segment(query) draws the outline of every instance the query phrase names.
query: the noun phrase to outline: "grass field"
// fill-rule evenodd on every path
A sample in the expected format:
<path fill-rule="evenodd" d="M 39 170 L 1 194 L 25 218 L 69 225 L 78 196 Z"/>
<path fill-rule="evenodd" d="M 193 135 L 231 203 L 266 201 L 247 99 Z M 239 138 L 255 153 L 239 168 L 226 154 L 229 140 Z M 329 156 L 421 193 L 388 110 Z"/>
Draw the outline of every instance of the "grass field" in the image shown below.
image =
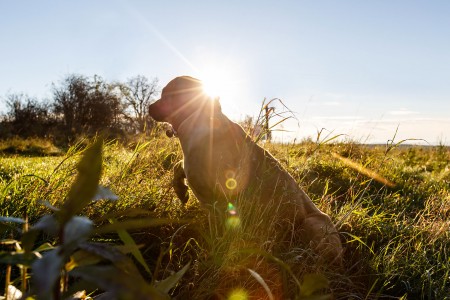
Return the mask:
<path fill-rule="evenodd" d="M 319 144 L 305 141 L 299 144 L 268 144 L 264 145 L 296 179 L 318 207 L 330 215 L 340 231 L 345 250 L 343 269 L 321 265 L 309 250 L 294 246 L 288 251 L 279 251 L 269 232 L 250 231 L 251 225 L 259 222 L 258 215 L 243 212 L 225 229 L 218 228 L 192 195 L 186 206 L 177 199 L 171 187 L 172 167 L 182 156 L 176 139 L 157 137 L 125 146 L 117 142 L 106 143 L 103 147 L 101 183 L 120 198 L 116 201 L 100 200 L 87 203 L 78 214 L 90 219 L 97 229 L 122 221 L 123 226 L 89 232 L 89 240 L 127 253 L 135 268 L 121 269 L 113 258 L 95 252 L 99 258 L 68 268 L 66 263 L 74 257 L 85 244 L 78 244 L 61 264 L 70 278 L 68 286 L 77 286 L 77 270 L 91 266 L 105 266 L 105 259 L 127 274 L 138 272 L 138 277 L 162 294 L 152 294 L 155 299 L 165 299 L 166 295 L 180 299 L 450 299 L 450 149 L 444 146 L 427 147 L 411 146 L 365 146 L 350 142 L 329 144 Z M 32 226 L 45 215 L 53 214 L 52 207 L 60 207 L 71 198 L 69 191 L 77 175 L 83 168 L 76 166 L 84 153 L 83 143 L 71 148 L 63 156 L 52 148 L 52 156 L 26 156 L 10 149 L 0 159 L 0 216 L 27 219 Z M 26 281 L 17 265 L 27 265 L 25 261 L 6 260 L 7 254 L 13 252 L 7 241 L 14 239 L 24 244 L 22 223 L 4 217 L 1 224 L 3 242 L 1 280 L 29 289 L 22 281 L 36 285 L 37 267 L 31 269 Z M 33 246 L 44 244 L 68 251 L 60 237 L 44 234 L 37 237 Z M 89 291 L 105 290 L 104 285 L 79 285 Z M 69 226 L 69 216 L 63 225 Z"/>

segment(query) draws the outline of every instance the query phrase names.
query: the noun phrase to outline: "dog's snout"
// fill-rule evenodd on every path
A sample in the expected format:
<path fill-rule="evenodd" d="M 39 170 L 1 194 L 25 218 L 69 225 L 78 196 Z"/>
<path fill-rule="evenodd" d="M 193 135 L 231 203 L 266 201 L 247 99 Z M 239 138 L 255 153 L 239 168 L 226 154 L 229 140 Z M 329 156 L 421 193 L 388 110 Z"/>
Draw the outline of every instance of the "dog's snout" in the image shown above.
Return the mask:
<path fill-rule="evenodd" d="M 163 106 L 161 99 L 160 99 L 149 105 L 148 110 L 148 114 L 156 121 L 160 122 L 164 121 L 165 117 Z"/>

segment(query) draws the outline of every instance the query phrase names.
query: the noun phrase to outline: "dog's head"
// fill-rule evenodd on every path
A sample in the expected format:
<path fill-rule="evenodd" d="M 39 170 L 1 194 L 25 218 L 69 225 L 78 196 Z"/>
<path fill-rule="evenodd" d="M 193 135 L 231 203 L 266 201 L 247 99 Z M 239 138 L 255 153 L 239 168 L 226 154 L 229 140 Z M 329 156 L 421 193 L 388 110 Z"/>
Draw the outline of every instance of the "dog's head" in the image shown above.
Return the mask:
<path fill-rule="evenodd" d="M 149 106 L 149 115 L 158 122 L 169 122 L 176 130 L 180 123 L 184 121 L 188 117 L 200 110 L 205 111 L 205 113 L 216 112 L 220 112 L 221 111 L 218 99 L 212 99 L 204 93 L 203 86 L 201 81 L 192 77 L 186 76 L 181 76 L 170 81 L 162 90 L 161 98 Z"/>

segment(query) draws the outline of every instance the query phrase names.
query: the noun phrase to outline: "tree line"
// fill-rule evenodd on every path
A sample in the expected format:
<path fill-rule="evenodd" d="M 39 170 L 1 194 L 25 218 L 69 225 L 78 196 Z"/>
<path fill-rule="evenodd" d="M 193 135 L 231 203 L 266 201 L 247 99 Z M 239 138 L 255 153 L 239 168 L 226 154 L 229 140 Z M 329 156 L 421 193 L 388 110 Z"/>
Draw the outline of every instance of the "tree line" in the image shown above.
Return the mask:
<path fill-rule="evenodd" d="M 69 143 L 80 136 L 90 136 L 99 133 L 118 138 L 138 134 L 148 134 L 155 127 L 156 123 L 148 114 L 148 107 L 161 94 L 157 78 L 149 79 L 141 74 L 129 79 L 125 82 L 108 82 L 99 76 L 95 75 L 91 77 L 75 74 L 69 74 L 57 84 L 52 84 L 51 98 L 38 100 L 23 93 L 10 93 L 1 98 L 7 111 L 0 115 L 0 139 L 15 137 L 27 138 L 34 137 L 46 138 L 58 143 Z"/>

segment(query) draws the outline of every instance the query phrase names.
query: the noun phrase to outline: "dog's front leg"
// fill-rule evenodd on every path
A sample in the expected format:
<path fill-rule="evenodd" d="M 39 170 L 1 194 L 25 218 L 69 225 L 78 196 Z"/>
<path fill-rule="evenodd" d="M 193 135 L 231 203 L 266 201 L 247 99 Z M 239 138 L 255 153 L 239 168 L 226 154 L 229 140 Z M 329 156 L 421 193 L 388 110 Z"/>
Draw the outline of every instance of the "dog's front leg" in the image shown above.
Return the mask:
<path fill-rule="evenodd" d="M 188 187 L 185 183 L 186 175 L 184 171 L 183 164 L 183 160 L 180 161 L 174 165 L 173 169 L 174 175 L 172 183 L 172 185 L 176 194 L 181 201 L 185 204 L 188 200 L 189 198 Z"/>

